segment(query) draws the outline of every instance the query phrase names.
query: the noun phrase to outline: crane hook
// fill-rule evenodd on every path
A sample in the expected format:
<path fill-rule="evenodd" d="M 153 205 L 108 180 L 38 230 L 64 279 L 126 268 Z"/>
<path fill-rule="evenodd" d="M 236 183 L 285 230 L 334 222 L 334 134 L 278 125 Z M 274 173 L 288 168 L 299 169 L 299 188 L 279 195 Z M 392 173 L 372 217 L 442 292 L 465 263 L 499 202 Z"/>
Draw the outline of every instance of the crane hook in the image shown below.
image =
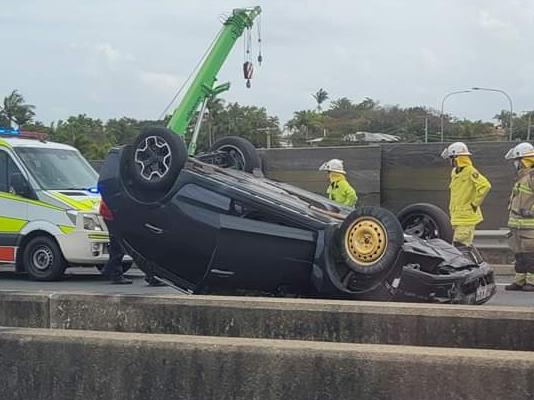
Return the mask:
<path fill-rule="evenodd" d="M 253 66 L 252 62 L 248 61 L 247 61 L 243 64 L 243 68 L 244 78 L 245 78 L 247 82 L 246 83 L 247 88 L 250 88 L 251 86 L 250 80 L 252 79 L 253 73 Z"/>

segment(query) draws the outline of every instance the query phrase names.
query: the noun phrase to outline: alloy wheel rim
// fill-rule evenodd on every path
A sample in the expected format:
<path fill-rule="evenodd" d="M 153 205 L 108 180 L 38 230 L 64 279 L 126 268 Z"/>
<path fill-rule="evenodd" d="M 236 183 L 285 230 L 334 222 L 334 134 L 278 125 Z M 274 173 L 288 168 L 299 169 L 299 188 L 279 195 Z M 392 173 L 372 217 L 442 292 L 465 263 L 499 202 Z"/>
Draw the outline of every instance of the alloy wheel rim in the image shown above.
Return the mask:
<path fill-rule="evenodd" d="M 148 136 L 138 145 L 135 151 L 134 161 L 140 175 L 144 180 L 151 181 L 161 179 L 170 172 L 170 168 L 172 156 L 170 147 L 167 141 L 161 137 L 157 136 Z"/>

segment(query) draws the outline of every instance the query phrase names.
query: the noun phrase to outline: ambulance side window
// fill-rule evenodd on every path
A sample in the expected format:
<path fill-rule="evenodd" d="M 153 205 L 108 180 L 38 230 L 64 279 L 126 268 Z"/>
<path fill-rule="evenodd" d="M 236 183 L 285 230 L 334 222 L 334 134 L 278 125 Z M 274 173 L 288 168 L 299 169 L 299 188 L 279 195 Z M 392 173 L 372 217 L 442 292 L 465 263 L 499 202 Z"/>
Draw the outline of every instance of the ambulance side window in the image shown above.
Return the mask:
<path fill-rule="evenodd" d="M 24 197 L 33 198 L 33 194 L 23 174 L 7 152 L 0 150 L 0 191 L 18 195 Z"/>
<path fill-rule="evenodd" d="M 8 158 L 9 158 L 6 152 L 1 150 L 0 151 L 0 192 L 8 192 L 9 188 L 8 187 Z"/>

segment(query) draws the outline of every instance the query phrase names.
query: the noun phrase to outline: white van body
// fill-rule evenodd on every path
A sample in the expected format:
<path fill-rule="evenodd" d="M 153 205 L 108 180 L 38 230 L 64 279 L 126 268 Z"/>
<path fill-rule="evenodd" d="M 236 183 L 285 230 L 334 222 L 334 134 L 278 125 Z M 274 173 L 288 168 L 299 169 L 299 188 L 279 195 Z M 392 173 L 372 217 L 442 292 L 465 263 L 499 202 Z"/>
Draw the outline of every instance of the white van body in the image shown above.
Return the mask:
<path fill-rule="evenodd" d="M 107 252 L 109 237 L 104 221 L 98 212 L 100 201 L 100 196 L 96 187 L 98 175 L 77 149 L 67 145 L 35 139 L 23 138 L 21 134 L 13 134 L 8 135 L 0 133 L 0 262 L 3 270 L 7 266 L 21 272 L 27 272 L 33 278 L 39 280 L 52 280 L 61 278 L 64 269 L 70 266 L 94 266 L 101 267 L 108 259 Z"/>

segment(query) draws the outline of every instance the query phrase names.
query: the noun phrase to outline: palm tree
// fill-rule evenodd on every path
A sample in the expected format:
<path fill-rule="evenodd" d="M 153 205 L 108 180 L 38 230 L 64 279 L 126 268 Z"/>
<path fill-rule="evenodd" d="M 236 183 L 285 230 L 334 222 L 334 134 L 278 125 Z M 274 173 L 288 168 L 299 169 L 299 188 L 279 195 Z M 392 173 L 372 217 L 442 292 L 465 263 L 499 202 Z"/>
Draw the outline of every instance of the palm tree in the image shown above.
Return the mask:
<path fill-rule="evenodd" d="M 316 100 L 317 104 L 317 111 L 321 112 L 321 104 L 326 101 L 329 97 L 328 93 L 322 88 L 321 88 L 314 94 L 312 94 L 312 97 Z"/>
<path fill-rule="evenodd" d="M 3 107 L 0 113 L 2 115 L 3 119 L 7 120 L 9 127 L 11 127 L 11 122 L 15 122 L 19 127 L 31 121 L 36 113 L 32 110 L 36 107 L 34 105 L 26 104 L 24 98 L 17 90 L 13 90 L 10 95 L 4 98 L 3 103 Z"/>

